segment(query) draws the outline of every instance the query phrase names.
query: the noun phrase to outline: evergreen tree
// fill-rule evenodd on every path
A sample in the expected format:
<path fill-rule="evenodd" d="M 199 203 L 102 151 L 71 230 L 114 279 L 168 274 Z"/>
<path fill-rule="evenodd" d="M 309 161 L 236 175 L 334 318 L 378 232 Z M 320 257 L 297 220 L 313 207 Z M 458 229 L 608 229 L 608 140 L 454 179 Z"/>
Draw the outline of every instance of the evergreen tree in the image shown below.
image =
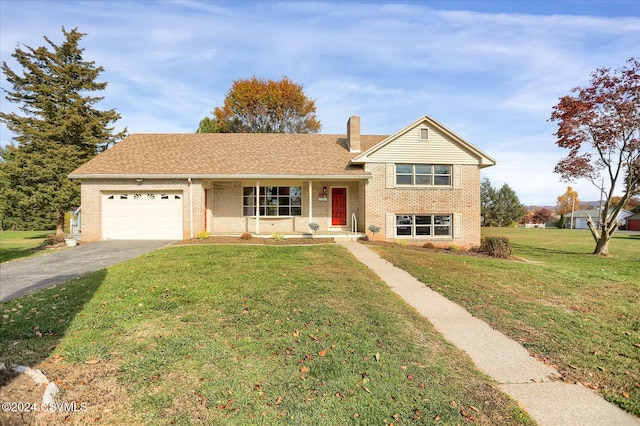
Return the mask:
<path fill-rule="evenodd" d="M 484 177 L 481 182 L 481 212 L 482 222 L 483 226 L 490 226 L 495 221 L 493 205 L 494 201 L 496 197 L 495 190 L 492 186 L 488 178 Z"/>
<path fill-rule="evenodd" d="M 481 183 L 481 214 L 483 218 L 483 226 L 508 226 L 512 224 L 517 223 L 526 215 L 526 209 L 521 203 L 515 192 L 505 183 L 499 190 L 493 188 L 488 178 L 484 178 Z"/>
<path fill-rule="evenodd" d="M 17 227 L 28 223 L 30 227 L 42 227 L 55 222 L 57 235 L 64 233 L 64 213 L 80 203 L 79 184 L 68 179 L 67 174 L 125 136 L 127 129 L 114 134 L 114 127 L 109 126 L 121 117 L 114 109 L 104 111 L 94 108 L 103 98 L 90 93 L 105 90 L 107 83 L 96 81 L 103 68 L 83 59 L 84 49 L 79 47 L 80 40 L 86 35 L 74 29 L 67 32 L 63 26 L 64 43 L 57 45 L 45 36 L 47 45 L 35 48 L 27 46 L 17 48 L 12 55 L 23 69 L 21 74 L 14 72 L 4 61 L 1 68 L 13 90 L 5 90 L 7 100 L 18 104 L 21 114 L 0 112 L 0 119 L 15 135 L 14 140 L 18 145 L 8 145 L 0 150 L 0 209 L 4 226 L 11 224 Z"/>
<path fill-rule="evenodd" d="M 494 203 L 497 211 L 498 226 L 508 226 L 519 222 L 522 217 L 526 214 L 526 208 L 521 204 L 519 199 L 515 192 L 505 183 L 496 194 L 497 197 Z"/>

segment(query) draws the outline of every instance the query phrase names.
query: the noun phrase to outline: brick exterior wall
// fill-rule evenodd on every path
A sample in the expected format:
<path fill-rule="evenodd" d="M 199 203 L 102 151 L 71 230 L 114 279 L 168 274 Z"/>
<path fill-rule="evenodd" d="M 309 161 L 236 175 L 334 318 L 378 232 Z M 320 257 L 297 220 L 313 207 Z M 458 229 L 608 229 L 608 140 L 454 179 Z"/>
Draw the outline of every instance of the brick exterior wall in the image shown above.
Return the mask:
<path fill-rule="evenodd" d="M 400 214 L 461 214 L 461 234 L 460 238 L 447 237 L 418 239 L 422 242 L 431 242 L 435 245 L 445 247 L 454 244 L 464 248 L 469 248 L 480 244 L 480 171 L 477 166 L 467 165 L 460 166 L 461 176 L 461 188 L 386 188 L 386 165 L 379 163 L 369 163 L 365 167 L 374 176 L 366 183 L 365 214 L 366 229 L 371 224 L 380 226 L 381 231 L 375 235 L 375 239 L 387 239 L 387 213 Z M 416 237 L 409 240 L 418 240 Z M 367 231 L 370 238 L 371 233 Z"/>
<path fill-rule="evenodd" d="M 231 181 L 214 181 L 205 183 L 205 187 L 210 195 L 207 203 L 208 209 L 208 231 L 214 233 L 229 233 L 256 232 L 256 217 L 248 217 L 243 215 L 243 187 L 255 185 L 251 182 Z M 313 181 L 312 186 L 312 221 L 319 224 L 319 232 L 331 230 L 331 187 L 342 187 L 347 188 L 347 200 L 348 204 L 347 219 L 348 226 L 351 227 L 351 216 L 354 212 L 358 217 L 359 228 L 364 220 L 362 213 L 360 191 L 361 183 L 352 181 L 325 181 Z M 300 186 L 302 190 L 302 216 L 274 218 L 260 217 L 260 233 L 287 232 L 309 232 L 309 198 L 308 181 L 302 181 L 294 182 L 288 181 L 284 183 L 271 182 L 265 185 L 281 186 Z M 319 195 L 325 185 L 327 189 L 327 201 L 319 200 Z M 261 182 L 260 186 L 266 186 Z"/>
<path fill-rule="evenodd" d="M 476 166 L 461 166 L 461 188 L 386 188 L 385 164 L 370 163 L 365 166 L 372 174 L 372 179 L 357 181 L 314 181 L 309 195 L 308 181 L 286 182 L 282 186 L 300 186 L 302 190 L 302 216 L 282 218 L 260 218 L 260 233 L 284 232 L 309 232 L 309 196 L 312 196 L 312 220 L 320 225 L 319 231 L 331 231 L 331 187 L 346 187 L 348 200 L 347 225 L 351 228 L 352 213 L 356 214 L 359 232 L 366 232 L 370 224 L 381 226 L 381 232 L 376 235 L 375 239 L 385 239 L 387 213 L 408 214 L 461 214 L 461 238 L 422 239 L 444 247 L 453 244 L 466 248 L 480 244 L 480 169 Z M 191 205 L 193 205 L 193 236 L 205 228 L 206 215 L 206 230 L 213 233 L 232 233 L 255 232 L 255 218 L 242 216 L 242 188 L 252 183 L 237 181 L 202 181 L 194 179 L 191 185 L 192 201 L 187 179 L 144 179 L 140 184 L 133 179 L 86 179 L 81 182 L 82 210 L 82 237 L 84 241 L 102 240 L 101 204 L 104 192 L 132 192 L 183 191 L 183 236 L 188 239 L 191 235 Z M 327 201 L 319 201 L 319 193 L 327 186 Z M 208 196 L 205 209 L 205 188 Z M 278 185 L 270 181 L 268 185 Z"/>

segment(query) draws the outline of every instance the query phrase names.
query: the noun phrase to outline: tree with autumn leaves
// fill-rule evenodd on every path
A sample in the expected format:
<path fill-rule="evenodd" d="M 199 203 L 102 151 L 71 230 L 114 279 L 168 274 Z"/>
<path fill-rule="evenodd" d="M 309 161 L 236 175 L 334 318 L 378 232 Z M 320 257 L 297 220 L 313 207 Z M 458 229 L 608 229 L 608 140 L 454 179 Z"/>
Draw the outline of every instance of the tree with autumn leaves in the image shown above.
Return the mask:
<path fill-rule="evenodd" d="M 625 67 L 615 70 L 604 68 L 592 72 L 589 86 L 573 88 L 571 95 L 563 96 L 553 109 L 550 120 L 559 125 L 555 134 L 558 146 L 569 150 L 569 154 L 556 164 L 554 171 L 560 174 L 564 180 L 586 179 L 602 192 L 604 199 L 597 227 L 592 217 L 588 217 L 588 225 L 596 244 L 594 254 L 607 255 L 610 238 L 616 232 L 618 224 L 617 216 L 629 200 L 640 192 L 640 61 L 631 58 Z M 616 191 L 622 191 L 622 196 L 614 203 L 614 195 Z"/>
<path fill-rule="evenodd" d="M 557 197 L 556 210 L 557 214 L 565 215 L 574 211 L 575 210 L 580 208 L 580 201 L 578 193 L 572 186 L 568 186 L 564 194 Z"/>
<path fill-rule="evenodd" d="M 280 81 L 260 79 L 254 76 L 250 79 L 235 80 L 225 99 L 223 107 L 216 107 L 213 112 L 214 118 L 205 117 L 199 124 L 198 133 L 319 133 L 322 123 L 317 119 L 315 102 L 304 95 L 303 86 L 284 76 Z"/>

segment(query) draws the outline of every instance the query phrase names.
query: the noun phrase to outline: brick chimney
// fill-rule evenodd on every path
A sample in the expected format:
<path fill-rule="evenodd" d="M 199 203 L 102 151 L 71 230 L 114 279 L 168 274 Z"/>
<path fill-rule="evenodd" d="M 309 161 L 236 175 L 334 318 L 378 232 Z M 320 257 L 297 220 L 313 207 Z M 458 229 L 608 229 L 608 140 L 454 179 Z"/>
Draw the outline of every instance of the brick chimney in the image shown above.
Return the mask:
<path fill-rule="evenodd" d="M 354 115 L 349 118 L 347 125 L 347 143 L 350 153 L 361 153 L 360 134 L 360 117 Z"/>

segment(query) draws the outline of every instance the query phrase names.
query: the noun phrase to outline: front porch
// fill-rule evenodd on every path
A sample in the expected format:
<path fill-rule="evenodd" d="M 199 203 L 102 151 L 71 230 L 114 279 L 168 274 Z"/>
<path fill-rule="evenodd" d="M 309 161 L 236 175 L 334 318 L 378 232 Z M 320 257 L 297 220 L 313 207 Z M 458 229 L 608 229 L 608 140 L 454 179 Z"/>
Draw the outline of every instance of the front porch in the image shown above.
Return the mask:
<path fill-rule="evenodd" d="M 337 238 L 356 238 L 364 235 L 364 188 L 365 182 L 362 178 L 347 180 L 343 179 L 337 180 L 324 179 L 320 180 L 267 179 L 263 180 L 214 180 L 203 183 L 205 206 L 205 230 L 212 235 L 227 236 L 239 236 L 247 232 L 258 238 L 270 238 L 274 235 L 283 235 L 288 238 L 312 238 L 316 227 L 315 235 Z"/>

